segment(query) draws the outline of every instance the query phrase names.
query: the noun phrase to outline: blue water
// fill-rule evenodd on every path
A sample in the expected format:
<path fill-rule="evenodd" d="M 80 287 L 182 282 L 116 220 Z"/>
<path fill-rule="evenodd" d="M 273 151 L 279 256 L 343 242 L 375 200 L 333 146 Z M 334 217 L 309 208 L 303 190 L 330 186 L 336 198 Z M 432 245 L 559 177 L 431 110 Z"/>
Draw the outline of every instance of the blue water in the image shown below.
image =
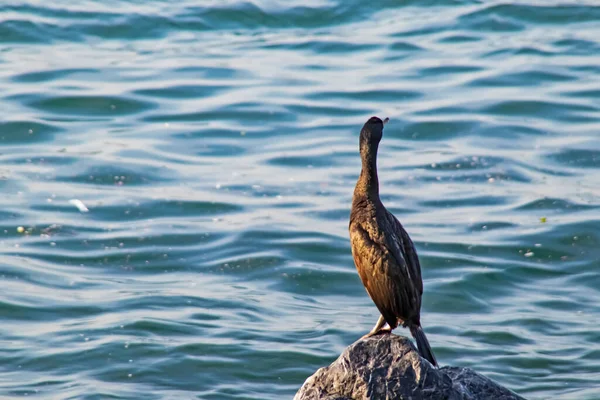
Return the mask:
<path fill-rule="evenodd" d="M 368 1 L 319 0 L 291 2 L 94 0 L 45 2 L 27 1 L 3 2 L 0 14 L 0 90 L 0 397 L 47 399 L 290 399 L 306 378 L 371 328 L 379 316 L 356 275 L 346 230 L 353 187 L 359 173 L 358 132 L 369 116 L 390 117 L 380 148 L 379 168 L 383 203 L 404 223 L 419 251 L 424 277 L 423 324 L 440 364 L 471 367 L 531 399 L 600 399 L 600 4 L 595 1 Z M 80 212 L 72 200 L 79 199 L 90 211 Z"/>

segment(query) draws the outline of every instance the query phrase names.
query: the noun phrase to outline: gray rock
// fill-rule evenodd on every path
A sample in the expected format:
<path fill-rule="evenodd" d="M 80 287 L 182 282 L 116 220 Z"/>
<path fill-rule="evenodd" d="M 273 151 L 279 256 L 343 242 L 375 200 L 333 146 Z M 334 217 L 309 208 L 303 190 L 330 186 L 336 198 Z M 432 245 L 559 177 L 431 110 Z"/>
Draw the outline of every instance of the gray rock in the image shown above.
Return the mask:
<path fill-rule="evenodd" d="M 359 340 L 347 348 L 330 366 L 321 368 L 307 380 L 295 396 L 294 400 L 397 400 L 405 399 L 442 400 L 525 400 L 516 394 L 468 368 L 452 367 L 435 368 L 426 360 L 420 357 L 415 347 L 408 338 L 391 334 L 384 334 Z"/>

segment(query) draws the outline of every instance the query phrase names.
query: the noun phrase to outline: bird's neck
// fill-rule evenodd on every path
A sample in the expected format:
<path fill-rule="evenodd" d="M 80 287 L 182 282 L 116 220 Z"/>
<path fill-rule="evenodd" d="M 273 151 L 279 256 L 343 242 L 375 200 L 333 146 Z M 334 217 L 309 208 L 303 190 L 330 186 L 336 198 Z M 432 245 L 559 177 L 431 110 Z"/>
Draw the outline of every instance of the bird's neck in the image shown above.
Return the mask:
<path fill-rule="evenodd" d="M 379 186 L 377 170 L 377 145 L 373 146 L 361 146 L 361 152 L 362 166 L 361 173 L 356 186 L 354 194 L 356 196 L 366 197 L 372 200 L 379 200 Z"/>

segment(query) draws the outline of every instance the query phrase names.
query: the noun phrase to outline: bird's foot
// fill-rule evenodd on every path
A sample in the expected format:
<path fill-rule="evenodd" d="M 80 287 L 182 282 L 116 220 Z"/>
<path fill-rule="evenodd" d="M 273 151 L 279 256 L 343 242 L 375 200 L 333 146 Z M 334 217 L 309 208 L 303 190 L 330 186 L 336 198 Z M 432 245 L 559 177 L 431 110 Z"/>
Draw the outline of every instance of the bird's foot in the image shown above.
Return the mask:
<path fill-rule="evenodd" d="M 361 339 L 366 339 L 376 335 L 389 333 L 392 331 L 390 327 L 384 327 L 386 328 L 381 328 L 377 330 L 373 330 L 367 334 L 361 337 Z"/>

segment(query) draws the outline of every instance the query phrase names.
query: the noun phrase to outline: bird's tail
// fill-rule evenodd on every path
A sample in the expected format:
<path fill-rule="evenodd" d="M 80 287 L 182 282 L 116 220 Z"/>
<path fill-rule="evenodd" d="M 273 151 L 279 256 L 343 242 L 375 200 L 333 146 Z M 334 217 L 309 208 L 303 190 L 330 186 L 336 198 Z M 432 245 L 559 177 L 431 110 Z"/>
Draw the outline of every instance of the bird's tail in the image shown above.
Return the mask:
<path fill-rule="evenodd" d="M 419 353 L 422 357 L 428 360 L 432 365 L 437 367 L 438 364 L 425 334 L 420 325 L 414 325 L 410 327 L 411 335 L 415 338 L 417 345 Z"/>

